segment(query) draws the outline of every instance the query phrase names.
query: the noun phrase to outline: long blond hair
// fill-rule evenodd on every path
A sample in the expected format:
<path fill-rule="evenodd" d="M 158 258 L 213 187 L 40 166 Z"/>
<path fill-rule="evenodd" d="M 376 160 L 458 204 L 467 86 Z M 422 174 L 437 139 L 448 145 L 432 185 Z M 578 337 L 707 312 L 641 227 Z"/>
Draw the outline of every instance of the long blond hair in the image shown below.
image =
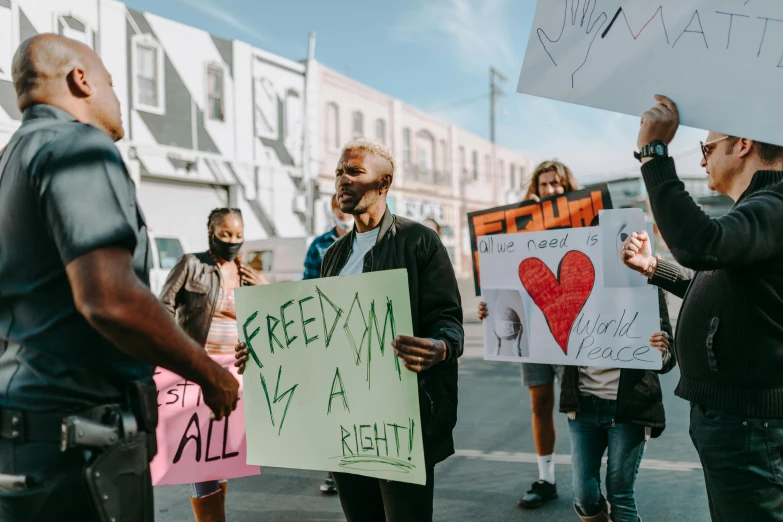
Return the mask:
<path fill-rule="evenodd" d="M 578 184 L 571 170 L 565 165 L 558 161 L 550 160 L 552 161 L 545 161 L 538 165 L 534 171 L 531 181 L 526 194 L 525 199 L 530 199 L 531 195 L 541 196 L 538 192 L 538 187 L 540 176 L 545 173 L 551 172 L 555 172 L 558 176 L 561 185 L 567 193 L 579 189 Z"/>

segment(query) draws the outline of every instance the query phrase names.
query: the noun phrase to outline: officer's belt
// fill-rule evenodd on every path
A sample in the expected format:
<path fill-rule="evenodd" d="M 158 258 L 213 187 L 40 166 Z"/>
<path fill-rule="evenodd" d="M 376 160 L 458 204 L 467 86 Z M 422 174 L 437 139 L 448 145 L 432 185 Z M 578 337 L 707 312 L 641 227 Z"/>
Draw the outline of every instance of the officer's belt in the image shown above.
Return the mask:
<path fill-rule="evenodd" d="M 17 443 L 36 442 L 60 442 L 61 438 L 63 421 L 65 417 L 76 415 L 97 421 L 101 421 L 105 416 L 107 412 L 119 411 L 120 407 L 114 404 L 97 406 L 88 410 L 76 413 L 44 412 L 23 411 L 5 408 L 0 408 L 0 438 L 12 440 Z"/>

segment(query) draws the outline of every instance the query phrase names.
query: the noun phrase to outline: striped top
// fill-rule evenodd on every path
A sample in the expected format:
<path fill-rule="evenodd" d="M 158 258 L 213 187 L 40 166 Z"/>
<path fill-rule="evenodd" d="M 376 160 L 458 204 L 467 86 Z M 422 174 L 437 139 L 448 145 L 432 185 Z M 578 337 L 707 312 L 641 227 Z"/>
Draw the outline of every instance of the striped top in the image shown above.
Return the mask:
<path fill-rule="evenodd" d="M 227 354 L 233 354 L 238 340 L 237 321 L 234 294 L 225 292 L 222 284 L 218 296 L 213 317 L 205 345 L 206 350 L 210 355 Z"/>

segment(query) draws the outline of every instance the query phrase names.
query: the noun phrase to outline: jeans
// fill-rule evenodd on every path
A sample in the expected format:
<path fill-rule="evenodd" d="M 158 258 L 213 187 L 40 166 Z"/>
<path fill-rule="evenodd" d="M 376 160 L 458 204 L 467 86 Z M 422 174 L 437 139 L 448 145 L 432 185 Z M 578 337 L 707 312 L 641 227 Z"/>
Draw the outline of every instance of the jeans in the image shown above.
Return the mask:
<path fill-rule="evenodd" d="M 593 516 L 601 511 L 603 502 L 600 473 L 603 455 L 608 450 L 606 481 L 607 498 L 611 506 L 611 521 L 616 522 L 637 522 L 638 514 L 634 494 L 635 479 L 643 456 L 645 445 L 645 426 L 626 423 L 614 424 L 616 401 L 605 400 L 592 396 L 581 396 L 580 401 L 581 411 L 577 413 L 575 420 L 568 420 L 571 442 L 573 492 L 574 502 L 584 515 Z"/>
<path fill-rule="evenodd" d="M 783 419 L 767 419 L 751 418 L 692 404 L 690 416 L 690 435 L 702 463 L 712 520 L 717 522 L 747 520 L 757 522 L 783 522 Z"/>
<path fill-rule="evenodd" d="M 431 522 L 433 514 L 434 468 L 427 468 L 426 473 L 426 486 L 385 480 L 344 473 L 333 473 L 341 503 L 347 522 Z"/>

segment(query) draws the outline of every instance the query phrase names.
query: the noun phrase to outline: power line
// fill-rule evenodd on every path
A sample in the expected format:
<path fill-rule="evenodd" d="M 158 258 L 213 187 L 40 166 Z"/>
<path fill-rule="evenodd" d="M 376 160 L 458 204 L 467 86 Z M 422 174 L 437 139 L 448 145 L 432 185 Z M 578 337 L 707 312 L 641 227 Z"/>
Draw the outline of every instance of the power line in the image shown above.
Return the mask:
<path fill-rule="evenodd" d="M 434 113 L 441 112 L 453 108 L 477 102 L 477 101 L 487 99 L 489 96 L 488 92 L 480 95 L 456 101 L 433 110 L 428 111 Z"/>

